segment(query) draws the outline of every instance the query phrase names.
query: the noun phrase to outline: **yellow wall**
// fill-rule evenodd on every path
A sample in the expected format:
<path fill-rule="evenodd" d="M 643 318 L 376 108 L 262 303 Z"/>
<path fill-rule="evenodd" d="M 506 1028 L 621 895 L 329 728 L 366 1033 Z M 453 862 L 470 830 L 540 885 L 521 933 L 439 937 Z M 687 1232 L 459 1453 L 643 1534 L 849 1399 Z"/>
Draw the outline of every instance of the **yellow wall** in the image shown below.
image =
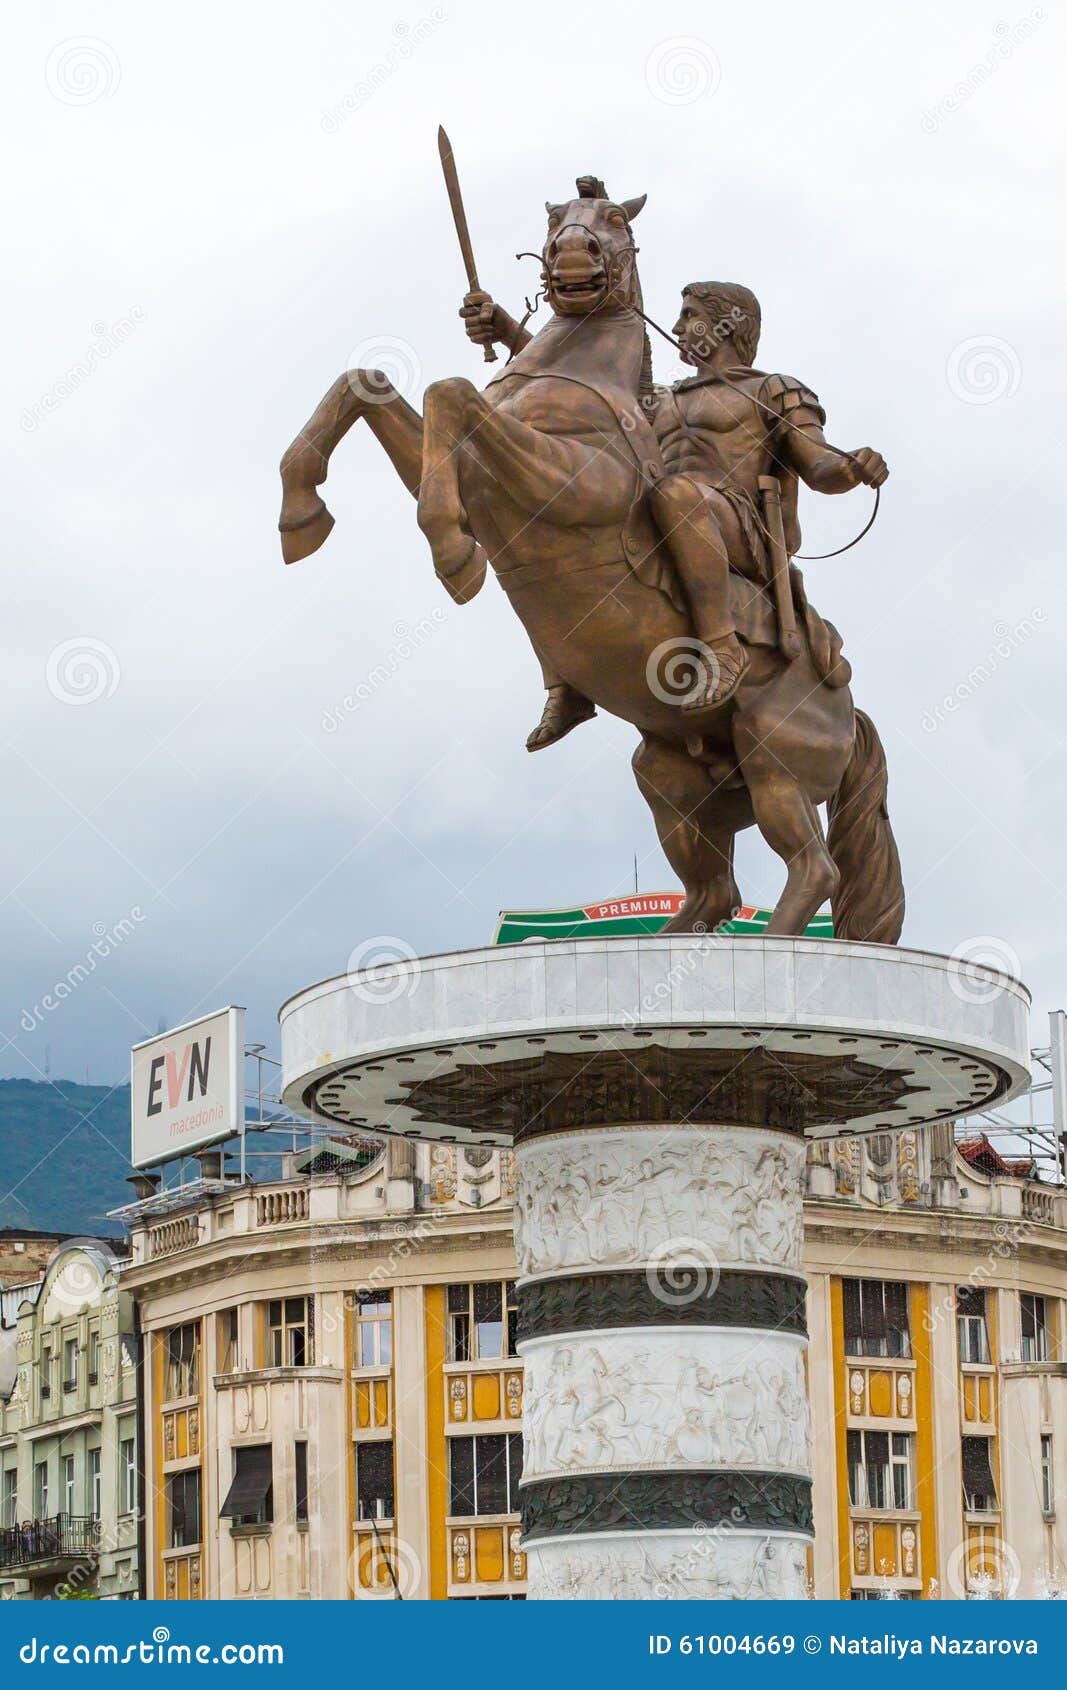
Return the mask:
<path fill-rule="evenodd" d="M 427 1481 L 430 1549 L 429 1592 L 431 1599 L 446 1599 L 449 1575 L 447 1531 L 445 1525 L 448 1503 L 447 1453 L 445 1433 L 444 1370 L 446 1328 L 445 1287 L 438 1285 L 426 1286 L 425 1300 L 427 1423 Z"/>

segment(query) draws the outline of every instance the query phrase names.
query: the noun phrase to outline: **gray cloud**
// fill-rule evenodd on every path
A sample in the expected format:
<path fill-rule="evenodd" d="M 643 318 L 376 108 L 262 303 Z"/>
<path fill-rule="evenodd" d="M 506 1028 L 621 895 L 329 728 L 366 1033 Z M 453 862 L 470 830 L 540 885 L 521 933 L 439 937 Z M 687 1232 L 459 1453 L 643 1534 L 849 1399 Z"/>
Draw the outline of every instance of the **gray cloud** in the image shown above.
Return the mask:
<path fill-rule="evenodd" d="M 421 380 L 482 370 L 455 317 L 464 285 L 438 169 L 433 131 L 443 118 L 457 148 L 484 283 L 514 310 L 536 277 L 513 253 L 541 242 L 544 201 L 593 169 L 618 193 L 650 193 L 639 231 L 647 307 L 670 326 L 680 283 L 705 274 L 747 280 L 765 307 L 761 365 L 804 376 L 826 402 L 831 439 L 881 448 L 893 467 L 878 525 L 860 549 L 806 572 L 812 598 L 844 630 L 859 702 L 875 717 L 890 754 L 891 803 L 911 898 L 905 941 L 938 950 L 992 934 L 1017 951 L 1040 1012 L 1061 999 L 1064 584 L 1057 481 L 1062 395 L 1047 352 L 1058 328 L 1061 18 L 1038 19 L 984 77 L 972 74 L 1006 40 L 962 2 L 866 15 L 847 5 L 710 13 L 704 5 L 614 9 L 547 2 L 532 19 L 464 3 L 384 18 L 314 1 L 303 9 L 187 7 L 183 30 L 165 29 L 131 4 L 82 7 L 76 29 L 108 50 L 58 54 L 64 30 L 43 14 L 21 22 L 20 85 L 4 114 L 24 166 L 9 190 L 7 516 L 9 649 L 4 681 L 3 981 L 0 1073 L 64 1073 L 119 1078 L 131 1040 L 226 1000 L 248 1004 L 250 1034 L 271 1041 L 277 1003 L 306 982 L 338 970 L 365 936 L 392 933 L 421 952 L 483 942 L 501 905 L 565 904 L 627 887 L 636 851 L 645 888 L 672 883 L 628 770 L 632 732 L 603 718 L 536 759 L 522 749 L 540 706 L 538 669 L 502 595 L 493 585 L 468 609 L 451 607 L 436 584 L 410 502 L 370 437 L 355 430 L 336 455 L 328 493 L 338 526 L 323 552 L 286 571 L 277 550 L 278 455 L 357 344 L 384 335 L 409 345 Z M 867 517 L 869 494 L 803 503 L 808 551 L 840 545 Z M 136 907 L 144 916 L 44 1017 L 33 1008 Z M 752 834 L 739 852 L 745 895 L 773 900 L 779 867 Z M 705 44 L 688 82 L 660 49 L 680 37 Z M 409 631 L 433 618 L 431 635 L 367 689 Z M 1042 619 L 990 668 L 989 652 L 1037 610 Z M 656 65 L 673 65 L 669 99 L 656 97 Z M 331 732 L 323 716 L 359 694 Z"/>

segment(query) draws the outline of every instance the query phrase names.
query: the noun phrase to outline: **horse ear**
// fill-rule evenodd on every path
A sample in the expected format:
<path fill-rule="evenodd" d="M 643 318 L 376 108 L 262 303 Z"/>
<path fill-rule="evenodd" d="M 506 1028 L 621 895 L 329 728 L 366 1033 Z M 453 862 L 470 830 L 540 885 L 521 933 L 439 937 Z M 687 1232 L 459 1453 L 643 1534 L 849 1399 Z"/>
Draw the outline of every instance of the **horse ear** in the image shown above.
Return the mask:
<path fill-rule="evenodd" d="M 546 213 L 550 216 L 559 211 L 560 207 L 546 200 L 545 205 Z"/>
<path fill-rule="evenodd" d="M 621 201 L 620 203 L 630 221 L 636 218 L 646 203 L 647 193 L 637 198 Z"/>

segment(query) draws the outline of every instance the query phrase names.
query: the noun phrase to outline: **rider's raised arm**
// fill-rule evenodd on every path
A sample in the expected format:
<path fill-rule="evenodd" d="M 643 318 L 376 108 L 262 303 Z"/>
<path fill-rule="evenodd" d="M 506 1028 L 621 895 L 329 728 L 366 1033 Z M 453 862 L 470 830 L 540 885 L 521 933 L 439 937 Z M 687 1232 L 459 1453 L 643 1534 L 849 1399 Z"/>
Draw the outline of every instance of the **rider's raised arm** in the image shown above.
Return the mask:
<path fill-rule="evenodd" d="M 513 353 L 520 351 L 533 337 L 527 332 L 498 304 L 486 292 L 474 291 L 467 294 L 459 314 L 464 322 L 468 337 L 477 345 L 501 344 Z"/>
<path fill-rule="evenodd" d="M 881 455 L 867 447 L 848 452 L 830 445 L 823 432 L 825 414 L 815 394 L 793 378 L 775 375 L 768 378 L 760 391 L 760 402 L 780 418 L 775 434 L 775 454 L 814 490 L 826 493 L 846 492 L 862 483 L 879 487 L 889 474 Z"/>

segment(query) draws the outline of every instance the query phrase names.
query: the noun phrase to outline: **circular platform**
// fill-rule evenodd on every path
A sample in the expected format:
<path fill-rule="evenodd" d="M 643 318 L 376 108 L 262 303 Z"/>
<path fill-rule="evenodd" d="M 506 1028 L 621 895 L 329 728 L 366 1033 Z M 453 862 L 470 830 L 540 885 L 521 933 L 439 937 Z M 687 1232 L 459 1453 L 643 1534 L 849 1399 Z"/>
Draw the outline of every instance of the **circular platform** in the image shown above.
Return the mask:
<path fill-rule="evenodd" d="M 290 1108 L 332 1126 L 461 1144 L 504 1145 L 592 1122 L 752 1125 L 817 1137 L 891 1130 L 979 1112 L 1018 1094 L 1029 1082 L 1029 994 L 1018 981 L 989 968 L 919 951 L 826 940 L 684 935 L 530 943 L 400 961 L 327 980 L 294 996 L 280 1010 L 284 1100 Z"/>

